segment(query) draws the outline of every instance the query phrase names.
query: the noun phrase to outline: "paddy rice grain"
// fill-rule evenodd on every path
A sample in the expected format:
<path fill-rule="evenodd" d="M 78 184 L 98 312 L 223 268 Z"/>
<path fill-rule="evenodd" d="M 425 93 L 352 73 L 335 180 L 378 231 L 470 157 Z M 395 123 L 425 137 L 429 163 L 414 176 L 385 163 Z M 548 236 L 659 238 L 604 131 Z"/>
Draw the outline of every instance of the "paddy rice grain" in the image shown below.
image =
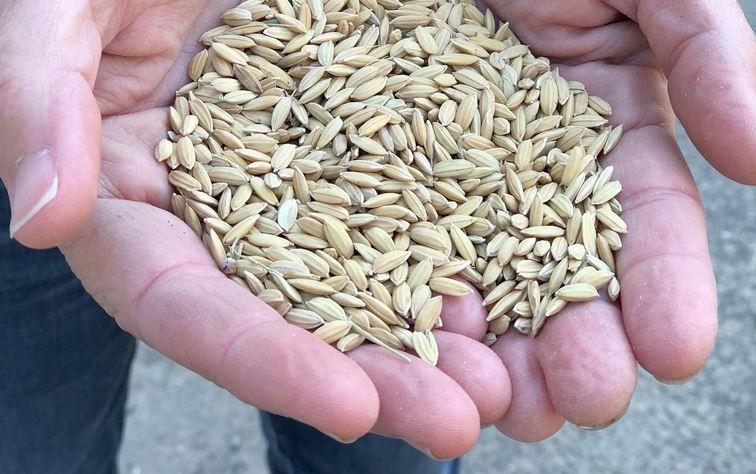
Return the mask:
<path fill-rule="evenodd" d="M 511 327 L 532 337 L 568 303 L 593 300 L 604 287 L 613 300 L 620 296 L 613 255 L 627 230 L 617 198 L 622 188 L 598 159 L 618 145 L 623 128 L 609 126 L 610 103 L 587 92 L 583 84 L 563 78 L 545 57 L 536 57 L 502 22 L 467 1 L 423 0 L 369 2 L 306 0 L 248 0 L 222 14 L 222 25 L 201 35 L 202 50 L 189 61 L 189 83 L 180 89 L 168 116 L 171 128 L 155 149 L 155 158 L 171 168 L 167 178 L 176 191 L 171 208 L 203 240 L 219 268 L 280 313 L 290 323 L 307 329 L 344 352 L 371 341 L 401 356 L 408 350 L 434 365 L 440 356 L 432 330 L 443 326 L 443 298 L 464 296 L 475 288 L 481 291 L 490 329 L 483 341 L 490 346 Z"/>

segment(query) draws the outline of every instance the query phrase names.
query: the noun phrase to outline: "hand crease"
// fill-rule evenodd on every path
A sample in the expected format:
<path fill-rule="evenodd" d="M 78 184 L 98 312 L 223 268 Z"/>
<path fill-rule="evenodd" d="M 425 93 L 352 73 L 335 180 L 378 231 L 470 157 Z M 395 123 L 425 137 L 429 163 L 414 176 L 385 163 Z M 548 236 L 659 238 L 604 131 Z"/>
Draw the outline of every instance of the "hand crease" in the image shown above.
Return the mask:
<path fill-rule="evenodd" d="M 248 334 L 264 325 L 269 324 L 281 325 L 283 320 L 249 318 L 246 323 L 241 326 L 230 338 L 227 342 L 221 344 L 220 350 L 220 354 L 216 369 L 207 374 L 202 374 L 203 376 L 217 385 L 225 388 L 222 377 L 225 373 L 229 355 L 232 351 Z"/>
<path fill-rule="evenodd" d="M 675 199 L 682 198 L 685 200 L 692 201 L 699 209 L 703 211 L 703 206 L 700 197 L 696 192 L 685 189 L 666 186 L 651 186 L 644 187 L 622 195 L 623 209 L 623 213 L 629 213 L 645 207 L 652 204 L 669 199 Z"/>
<path fill-rule="evenodd" d="M 698 41 L 711 34 L 716 34 L 716 29 L 709 27 L 707 29 L 695 31 L 686 38 L 681 41 L 678 45 L 674 47 L 669 57 L 670 63 L 667 65 L 669 66 L 665 72 L 668 77 L 670 76 L 677 65 L 680 59 L 685 52 L 694 42 Z"/>
<path fill-rule="evenodd" d="M 642 256 L 623 266 L 618 267 L 618 272 L 621 280 L 625 278 L 634 271 L 650 261 L 671 257 L 678 259 L 691 259 L 699 262 L 703 260 L 700 254 L 688 251 L 679 251 L 666 248 L 662 250 L 650 253 Z"/>
<path fill-rule="evenodd" d="M 205 262 L 181 261 L 160 269 L 153 275 L 149 279 L 145 285 L 135 294 L 130 305 L 128 305 L 128 313 L 133 314 L 134 330 L 136 337 L 143 341 L 142 333 L 140 326 L 139 308 L 158 284 L 176 277 L 185 278 L 189 275 L 207 274 L 209 276 L 214 276 L 208 273 L 209 265 Z M 195 270 L 202 270 L 198 272 Z"/>

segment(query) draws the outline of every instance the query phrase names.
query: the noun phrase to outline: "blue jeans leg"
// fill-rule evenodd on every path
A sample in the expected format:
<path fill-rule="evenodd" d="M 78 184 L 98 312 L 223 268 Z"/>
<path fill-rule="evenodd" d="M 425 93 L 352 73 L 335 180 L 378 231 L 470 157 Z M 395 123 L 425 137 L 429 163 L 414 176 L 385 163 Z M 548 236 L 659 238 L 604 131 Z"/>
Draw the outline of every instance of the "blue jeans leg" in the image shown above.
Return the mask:
<path fill-rule="evenodd" d="M 9 212 L 4 190 L 0 187 L 0 318 L 0 471 L 4 474 L 22 474 L 115 473 L 117 455 L 121 437 L 129 370 L 135 346 L 134 339 L 123 331 L 100 308 L 84 290 L 58 250 L 31 251 L 10 240 L 7 234 Z"/>
<path fill-rule="evenodd" d="M 375 435 L 367 435 L 349 445 L 342 444 L 324 435 L 315 429 L 291 419 L 261 412 L 263 428 L 268 444 L 268 464 L 272 474 L 459 474 L 460 460 L 446 461 L 436 461 L 422 454 L 403 441 Z"/>

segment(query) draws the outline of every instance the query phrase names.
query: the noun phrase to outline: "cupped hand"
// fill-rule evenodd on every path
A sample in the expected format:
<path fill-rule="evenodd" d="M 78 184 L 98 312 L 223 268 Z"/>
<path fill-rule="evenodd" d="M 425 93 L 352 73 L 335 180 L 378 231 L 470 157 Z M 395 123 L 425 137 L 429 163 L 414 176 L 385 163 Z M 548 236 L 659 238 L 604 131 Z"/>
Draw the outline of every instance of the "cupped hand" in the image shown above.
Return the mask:
<path fill-rule="evenodd" d="M 236 1 L 98 1 L 52 2 L 42 7 L 33 2 L 14 0 L 1 20 L 0 45 L 9 63 L 0 73 L 0 94 L 6 106 L 0 112 L 0 172 L 12 196 L 14 235 L 23 243 L 36 248 L 60 244 L 83 283 L 123 328 L 187 367 L 226 388 L 247 403 L 303 421 L 346 441 L 370 431 L 404 439 L 439 458 L 464 454 L 476 440 L 480 423 L 494 423 L 509 436 L 524 440 L 541 439 L 556 431 L 565 419 L 583 426 L 602 426 L 623 414 L 635 385 L 635 359 L 660 379 L 680 381 L 696 373 L 711 350 L 716 326 L 714 283 L 707 252 L 703 218 L 695 187 L 675 144 L 664 77 L 653 65 L 658 63 L 672 80 L 672 101 L 698 145 L 721 170 L 743 181 L 754 181 L 753 140 L 745 133 L 754 116 L 753 89 L 753 36 L 733 6 L 724 13 L 708 12 L 705 2 L 689 2 L 683 11 L 669 1 L 664 15 L 654 15 L 653 3 L 616 5 L 628 18 L 603 3 L 584 1 L 541 2 L 507 1 L 493 6 L 538 53 L 556 58 L 563 75 L 585 82 L 592 94 L 601 95 L 615 105 L 615 122 L 625 124 L 625 137 L 609 158 L 626 188 L 622 199 L 630 231 L 617 263 L 623 285 L 623 313 L 607 301 L 573 306 L 551 320 L 536 341 L 508 333 L 493 347 L 499 358 L 478 342 L 486 331 L 478 294 L 445 302 L 444 332 L 436 332 L 442 355 L 438 369 L 414 359 L 409 365 L 375 347 L 362 347 L 345 357 L 302 329 L 284 324 L 279 315 L 219 273 L 199 240 L 182 222 L 166 211 L 170 194 L 164 167 L 152 159 L 152 148 L 167 128 L 165 106 L 170 103 L 195 49 L 195 39 Z"/>
<path fill-rule="evenodd" d="M 171 191 L 165 166 L 154 161 L 153 148 L 168 129 L 166 106 L 172 103 L 176 88 L 186 82 L 186 70 L 200 34 L 216 25 L 221 14 L 239 1 L 102 0 L 41 2 L 13 0 L 0 18 L 0 48 L 7 63 L 0 70 L 0 140 L 2 144 L 0 172 L 11 194 L 13 235 L 32 248 L 59 245 L 86 288 L 122 328 L 174 360 L 222 386 L 248 404 L 303 421 L 340 440 L 349 442 L 368 432 L 401 438 L 436 458 L 453 458 L 469 450 L 477 439 L 481 423 L 492 423 L 503 415 L 509 402 L 509 378 L 502 362 L 485 346 L 463 334 L 481 337 L 486 323 L 479 316 L 480 300 L 475 301 L 476 310 L 448 325 L 457 331 L 438 332 L 437 339 L 443 357 L 438 369 L 414 357 L 409 364 L 376 346 L 362 347 L 346 356 L 303 329 L 286 324 L 276 312 L 221 273 L 196 235 L 169 211 Z"/>
<path fill-rule="evenodd" d="M 613 106 L 612 124 L 624 124 L 624 137 L 602 164 L 615 166 L 614 176 L 622 182 L 623 191 L 619 197 L 629 229 L 615 263 L 622 286 L 621 305 L 604 300 L 570 306 L 549 321 L 535 340 L 508 333 L 492 347 L 508 367 L 512 388 L 511 407 L 497 425 L 502 432 L 519 440 L 536 441 L 554 434 L 566 420 L 584 427 L 603 427 L 619 418 L 626 411 L 636 383 L 636 362 L 665 384 L 687 381 L 701 369 L 713 346 L 716 332 L 716 292 L 700 196 L 675 140 L 675 112 L 698 149 L 720 172 L 741 183 L 756 184 L 756 41 L 736 1 L 566 0 L 536 2 L 529 0 L 490 0 L 489 5 L 497 15 L 510 21 L 514 32 L 538 54 L 549 57 L 564 77 L 584 82 L 590 94 L 607 99 Z"/>

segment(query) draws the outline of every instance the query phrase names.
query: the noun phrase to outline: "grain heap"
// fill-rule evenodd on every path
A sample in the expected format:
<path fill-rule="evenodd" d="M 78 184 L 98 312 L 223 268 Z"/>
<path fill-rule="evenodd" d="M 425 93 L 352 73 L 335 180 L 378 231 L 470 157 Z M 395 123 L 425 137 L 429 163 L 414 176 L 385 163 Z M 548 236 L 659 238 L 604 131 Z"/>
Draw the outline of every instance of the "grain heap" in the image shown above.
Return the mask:
<path fill-rule="evenodd" d="M 607 126 L 612 107 L 603 99 L 588 95 L 582 83 L 565 80 L 544 58 L 538 58 L 489 12 L 483 13 L 471 3 L 441 0 L 248 0 L 222 15 L 223 25 L 206 32 L 199 40 L 206 46 L 190 62 L 191 82 L 179 90 L 169 116 L 171 129 L 157 147 L 156 158 L 170 166 L 169 181 L 176 188 L 172 209 L 202 238 L 221 270 L 283 315 L 288 322 L 311 330 L 345 352 L 368 340 L 398 353 L 409 348 L 434 365 L 439 354 L 431 329 L 441 327 L 441 295 L 460 296 L 472 291 L 461 279 L 482 290 L 490 328 L 484 342 L 491 344 L 510 327 L 535 337 L 546 320 L 570 302 L 594 299 L 603 286 L 614 300 L 619 294 L 612 253 L 621 247 L 620 234 L 627 232 L 616 197 L 622 186 L 612 179 L 612 167 L 602 168 L 596 157 L 617 145 L 622 129 Z"/>

